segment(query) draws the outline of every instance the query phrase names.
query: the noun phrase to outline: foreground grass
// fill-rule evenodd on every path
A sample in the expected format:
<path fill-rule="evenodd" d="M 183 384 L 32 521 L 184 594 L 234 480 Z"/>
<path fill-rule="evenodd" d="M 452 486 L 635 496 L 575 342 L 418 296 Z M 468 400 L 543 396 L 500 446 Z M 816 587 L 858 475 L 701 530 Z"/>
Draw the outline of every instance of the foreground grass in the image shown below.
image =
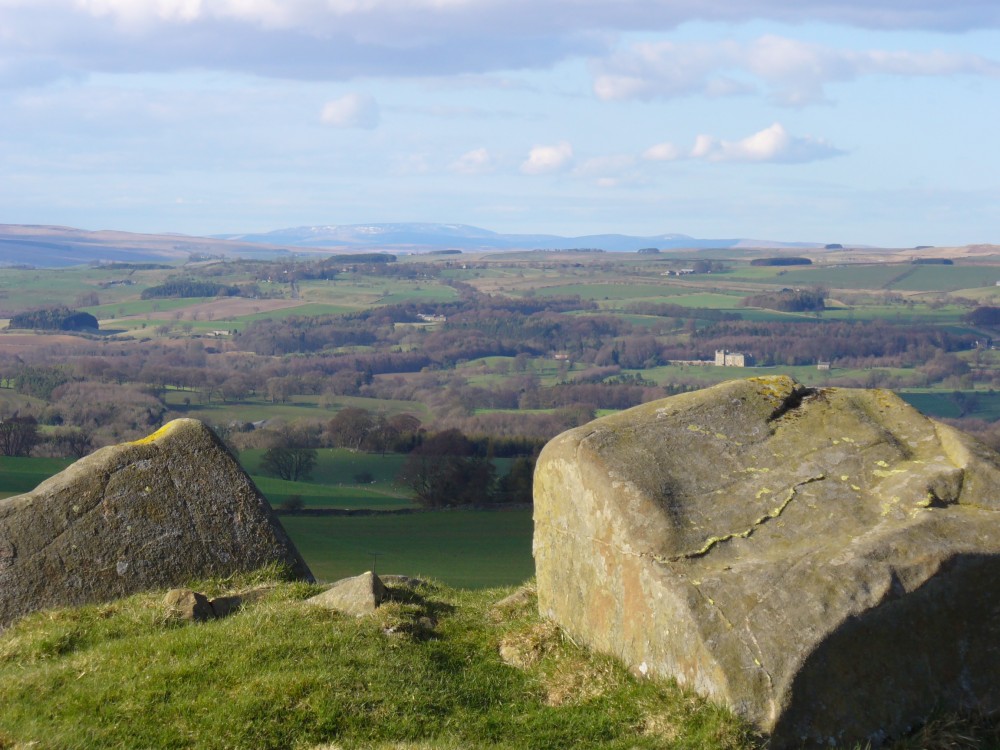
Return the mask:
<path fill-rule="evenodd" d="M 0 634 L 0 750 L 102 748 L 252 748 L 416 750 L 588 748 L 614 750 L 760 750 L 766 743 L 732 714 L 662 680 L 637 679 L 612 658 L 589 653 L 536 614 L 537 604 L 531 587 L 461 591 L 428 582 L 413 588 L 389 586 L 392 599 L 370 617 L 354 618 L 307 605 L 304 600 L 321 589 L 305 583 L 281 583 L 268 574 L 193 585 L 211 596 L 263 586 L 263 596 L 225 620 L 189 624 L 167 619 L 160 592 L 139 595 L 115 603 L 33 614 Z M 1000 747 L 1000 720 L 943 716 L 890 747 L 894 750 L 968 750 Z"/>
<path fill-rule="evenodd" d="M 300 583 L 285 583 L 229 619 L 188 625 L 167 620 L 161 604 L 163 593 L 136 596 L 118 603 L 33 615 L 0 635 L 0 748 L 316 748 L 320 747 L 519 748 L 755 748 L 750 731 L 725 711 L 681 691 L 668 682 L 637 680 L 610 658 L 590 656 L 537 617 L 531 592 L 505 607 L 493 607 L 510 589 L 459 591 L 432 584 L 392 590 L 395 598 L 371 617 L 358 619 L 307 606 L 301 601 L 319 589 Z M 253 584 L 246 579 L 225 584 L 201 584 L 211 595 Z"/>

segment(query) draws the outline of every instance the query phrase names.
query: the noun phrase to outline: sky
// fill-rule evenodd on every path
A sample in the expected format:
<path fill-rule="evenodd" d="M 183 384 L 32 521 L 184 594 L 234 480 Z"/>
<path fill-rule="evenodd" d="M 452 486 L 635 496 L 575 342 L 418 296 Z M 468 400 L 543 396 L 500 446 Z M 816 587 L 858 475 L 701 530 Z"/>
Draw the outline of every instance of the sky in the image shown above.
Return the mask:
<path fill-rule="evenodd" d="M 993 0 L 287 0 L 0 0 L 0 223 L 196 234 L 258 232 L 294 226 L 404 222 L 462 223 L 504 232 L 582 235 L 606 233 L 832 242 L 900 247 L 1000 242 L 1000 4 Z"/>

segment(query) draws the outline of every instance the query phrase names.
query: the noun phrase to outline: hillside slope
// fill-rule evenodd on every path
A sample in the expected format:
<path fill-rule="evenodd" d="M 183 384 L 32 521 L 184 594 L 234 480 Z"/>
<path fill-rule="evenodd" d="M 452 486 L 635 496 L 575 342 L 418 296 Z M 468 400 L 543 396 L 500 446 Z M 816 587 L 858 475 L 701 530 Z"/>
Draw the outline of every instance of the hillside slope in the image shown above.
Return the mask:
<path fill-rule="evenodd" d="M 211 596 L 263 584 L 273 587 L 265 597 L 226 619 L 194 624 L 167 619 L 162 592 L 137 596 L 111 604 L 32 615 L 0 635 L 0 748 L 166 747 L 211 748 L 668 748 L 748 750 L 762 746 L 746 727 L 727 712 L 662 681 L 635 679 L 611 658 L 593 656 L 567 640 L 556 627 L 538 619 L 532 588 L 504 590 L 459 591 L 432 584 L 392 588 L 393 599 L 370 617 L 356 619 L 304 604 L 318 588 L 304 583 L 276 583 L 267 573 L 193 585 Z M 998 739 L 997 726 L 973 726 L 945 719 L 898 748 L 987 747 Z"/>

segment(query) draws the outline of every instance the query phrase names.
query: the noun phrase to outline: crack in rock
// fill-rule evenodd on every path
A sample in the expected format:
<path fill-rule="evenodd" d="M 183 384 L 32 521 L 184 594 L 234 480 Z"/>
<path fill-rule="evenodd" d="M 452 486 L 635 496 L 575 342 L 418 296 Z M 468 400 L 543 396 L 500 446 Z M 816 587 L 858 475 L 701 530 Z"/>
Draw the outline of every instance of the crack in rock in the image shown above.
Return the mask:
<path fill-rule="evenodd" d="M 803 486 L 826 478 L 825 474 L 818 474 L 797 483 L 790 488 L 786 497 L 781 504 L 756 520 L 747 529 L 707 539 L 704 545 L 699 549 L 667 557 L 654 556 L 659 562 L 675 562 L 685 559 L 691 559 L 706 556 L 716 545 L 738 538 L 748 538 L 761 526 L 768 521 L 779 517 L 795 497 L 798 489 Z"/>

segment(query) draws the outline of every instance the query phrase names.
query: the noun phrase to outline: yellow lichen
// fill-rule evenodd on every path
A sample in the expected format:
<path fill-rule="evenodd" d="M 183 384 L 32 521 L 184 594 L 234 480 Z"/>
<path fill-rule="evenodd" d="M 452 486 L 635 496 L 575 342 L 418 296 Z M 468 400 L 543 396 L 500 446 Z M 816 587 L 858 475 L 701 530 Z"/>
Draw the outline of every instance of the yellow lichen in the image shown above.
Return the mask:
<path fill-rule="evenodd" d="M 132 445 L 140 445 L 154 442 L 159 439 L 166 436 L 177 427 L 179 421 L 175 420 L 168 423 L 153 433 L 143 438 L 131 442 Z"/>

